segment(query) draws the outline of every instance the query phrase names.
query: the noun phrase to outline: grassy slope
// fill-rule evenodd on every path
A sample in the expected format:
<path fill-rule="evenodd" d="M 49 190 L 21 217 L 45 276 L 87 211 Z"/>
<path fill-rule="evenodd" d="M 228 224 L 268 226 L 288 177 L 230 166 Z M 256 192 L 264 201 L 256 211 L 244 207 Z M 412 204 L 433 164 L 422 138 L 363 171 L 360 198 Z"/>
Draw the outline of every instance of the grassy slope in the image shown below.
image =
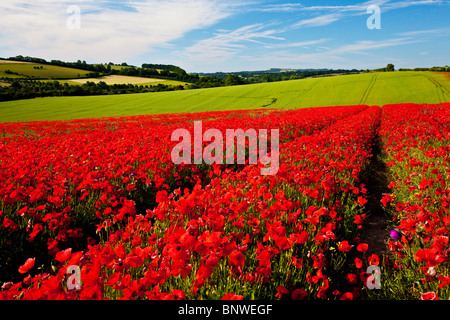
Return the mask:
<path fill-rule="evenodd" d="M 9 64 L 5 63 L 6 64 L 0 64 L 0 77 L 17 78 L 23 78 L 28 77 L 52 79 L 64 79 L 77 78 L 79 74 L 82 77 L 91 72 L 88 71 L 71 68 L 62 67 L 50 65 L 34 64 L 23 64 L 13 63 Z M 19 73 L 19 75 L 9 74 L 4 73 L 7 69 L 14 72 Z M 34 69 L 34 67 L 40 67 L 41 65 L 44 69 Z"/>
<path fill-rule="evenodd" d="M 443 74 L 427 72 L 396 72 L 394 73 L 375 73 L 319 78 L 229 87 L 168 92 L 122 95 L 79 97 L 57 97 L 5 102 L 0 103 L 0 122 L 17 121 L 51 120 L 105 117 L 111 116 L 187 112 L 197 112 L 213 110 L 253 109 L 265 107 L 272 108 L 295 108 L 362 104 L 377 105 L 382 105 L 394 103 L 431 103 L 450 102 L 450 79 Z"/>

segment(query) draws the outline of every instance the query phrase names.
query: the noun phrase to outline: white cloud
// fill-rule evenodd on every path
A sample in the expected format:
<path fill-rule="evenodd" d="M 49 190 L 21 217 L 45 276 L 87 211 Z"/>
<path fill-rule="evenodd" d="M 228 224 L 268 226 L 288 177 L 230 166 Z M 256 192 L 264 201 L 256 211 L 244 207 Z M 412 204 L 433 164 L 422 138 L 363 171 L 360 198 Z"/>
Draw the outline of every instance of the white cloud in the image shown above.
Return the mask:
<path fill-rule="evenodd" d="M 265 11 L 282 12 L 284 9 L 288 12 L 292 11 L 305 12 L 320 13 L 321 15 L 312 18 L 304 19 L 292 25 L 292 27 L 295 28 L 307 26 L 308 27 L 325 26 L 349 16 L 367 15 L 367 8 L 372 5 L 375 5 L 380 7 L 383 13 L 393 10 L 401 9 L 413 6 L 430 5 L 440 5 L 449 4 L 450 1 L 438 0 L 422 0 L 416 1 L 408 0 L 402 1 L 382 0 L 370 0 L 368 1 L 352 5 L 329 5 L 307 6 L 292 4 L 288 4 L 269 6 L 263 8 L 259 11 Z"/>
<path fill-rule="evenodd" d="M 334 14 L 330 14 L 319 16 L 314 18 L 306 19 L 300 21 L 292 25 L 293 28 L 307 27 L 311 27 L 324 26 L 332 23 L 340 19 L 340 15 L 336 13 L 332 13 Z"/>
<path fill-rule="evenodd" d="M 0 2 L 0 41 L 2 45 L 1 54 L 8 56 L 19 54 L 37 56 L 49 59 L 73 60 L 81 58 L 95 62 L 105 62 L 109 61 L 122 62 L 145 53 L 161 46 L 166 46 L 172 41 L 180 38 L 190 31 L 210 26 L 231 15 L 239 4 L 228 1 L 190 0 L 145 0 L 132 2 L 126 1 L 44 0 L 39 1 L 25 0 L 12 0 Z M 66 27 L 66 22 L 69 17 L 66 11 L 69 5 L 78 5 L 81 10 L 81 28 L 72 30 Z M 97 61 L 100 56 L 104 61 Z"/>
<path fill-rule="evenodd" d="M 235 30 L 220 30 L 213 37 L 201 40 L 190 47 L 187 48 L 184 54 L 189 60 L 204 61 L 210 63 L 215 63 L 218 61 L 223 61 L 229 59 L 244 49 L 248 43 L 255 43 L 259 44 L 263 47 L 268 45 L 265 41 L 270 40 L 275 40 L 279 41 L 284 39 L 275 35 L 283 31 L 280 30 L 273 29 L 266 29 L 267 26 L 260 24 L 254 24 L 239 28 Z"/>
<path fill-rule="evenodd" d="M 369 51 L 376 49 L 399 46 L 409 44 L 416 43 L 422 41 L 414 40 L 411 38 L 405 37 L 407 38 L 397 38 L 381 41 L 359 41 L 352 44 L 346 45 L 341 46 L 333 50 L 336 53 L 350 53 L 365 54 Z"/>
<path fill-rule="evenodd" d="M 249 57 L 248 61 L 265 65 L 282 65 L 294 68 L 352 68 L 360 64 L 361 68 L 368 68 L 380 66 L 385 62 L 390 61 L 386 58 L 380 57 L 378 49 L 401 46 L 413 43 L 420 42 L 410 38 L 393 38 L 393 39 L 374 41 L 359 41 L 344 45 L 338 46 L 333 48 L 323 47 L 317 47 L 325 50 L 324 51 L 308 53 L 300 53 L 284 50 L 273 52 L 269 55 L 257 57 Z M 362 60 L 358 62 L 358 56 L 363 56 Z"/>
<path fill-rule="evenodd" d="M 438 28 L 440 29 L 421 30 L 411 31 L 400 33 L 399 34 L 399 35 L 404 36 L 429 36 L 433 35 L 434 36 L 449 36 L 450 34 L 450 28 Z"/>
<path fill-rule="evenodd" d="M 324 38 L 322 39 L 312 40 L 308 41 L 290 42 L 285 42 L 278 44 L 274 44 L 265 46 L 265 47 L 270 49 L 277 48 L 306 48 L 310 46 L 323 43 L 329 40 L 329 39 Z M 323 47 L 322 47 L 320 48 L 325 48 Z"/>

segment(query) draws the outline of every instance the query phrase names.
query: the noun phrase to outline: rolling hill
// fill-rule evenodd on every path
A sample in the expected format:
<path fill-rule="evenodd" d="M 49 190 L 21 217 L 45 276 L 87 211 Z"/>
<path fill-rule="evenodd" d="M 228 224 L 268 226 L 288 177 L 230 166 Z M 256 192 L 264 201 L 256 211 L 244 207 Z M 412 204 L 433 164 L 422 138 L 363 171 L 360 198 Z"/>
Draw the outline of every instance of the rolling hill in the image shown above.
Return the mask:
<path fill-rule="evenodd" d="M 447 73 L 404 71 L 406 72 L 385 72 L 296 80 L 224 87 L 167 92 L 103 96 L 73 97 L 56 97 L 4 102 L 0 103 L 0 122 L 77 119 L 134 115 L 207 111 L 214 110 L 230 110 L 272 108 L 292 109 L 296 108 L 363 104 L 380 106 L 397 103 L 431 103 L 450 102 L 450 79 Z"/>
<path fill-rule="evenodd" d="M 0 64 L 0 78 L 17 78 L 40 79 L 69 79 L 74 78 L 85 77 L 92 72 L 84 70 L 71 68 L 57 66 L 40 64 L 28 63 L 8 63 L 4 62 Z"/>

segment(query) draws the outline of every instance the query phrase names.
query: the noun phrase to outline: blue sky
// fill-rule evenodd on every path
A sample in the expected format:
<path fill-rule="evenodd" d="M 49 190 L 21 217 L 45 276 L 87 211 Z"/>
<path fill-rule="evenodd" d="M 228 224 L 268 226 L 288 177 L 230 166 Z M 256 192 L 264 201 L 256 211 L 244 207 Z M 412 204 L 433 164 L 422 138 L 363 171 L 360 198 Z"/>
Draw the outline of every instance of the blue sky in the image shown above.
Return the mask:
<path fill-rule="evenodd" d="M 226 72 L 246 70 L 262 70 L 272 68 L 380 68 L 391 62 L 398 68 L 424 67 L 450 65 L 450 1 L 439 0 L 303 1 L 238 0 L 136 0 L 132 1 L 112 0 L 89 1 L 78 0 L 3 0 L 0 4 L 0 58 L 21 55 L 68 61 L 85 60 L 89 63 L 126 62 L 139 66 L 143 63 L 175 64 L 191 72 Z M 370 5 L 380 8 L 380 29 L 368 29 L 367 22 L 374 12 L 366 11 Z M 70 6 L 76 6 L 80 11 L 67 10 Z"/>

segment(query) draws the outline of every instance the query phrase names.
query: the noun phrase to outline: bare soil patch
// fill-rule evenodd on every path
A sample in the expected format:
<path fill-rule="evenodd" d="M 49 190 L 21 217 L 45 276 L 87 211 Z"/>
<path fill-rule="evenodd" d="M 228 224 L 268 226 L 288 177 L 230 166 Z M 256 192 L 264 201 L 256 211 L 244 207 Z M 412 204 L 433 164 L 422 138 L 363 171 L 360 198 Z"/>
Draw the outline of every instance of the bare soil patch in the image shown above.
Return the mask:
<path fill-rule="evenodd" d="M 129 76 L 113 75 L 109 75 L 111 76 L 107 76 L 96 78 L 71 79 L 69 80 L 80 83 L 81 83 L 91 82 L 98 83 L 102 81 L 109 85 L 120 84 L 140 84 L 158 82 L 163 82 L 166 80 L 162 79 L 158 79 L 138 77 Z"/>
<path fill-rule="evenodd" d="M 20 61 L 4 60 L 0 59 L 0 64 L 33 64 L 30 62 Z"/>

